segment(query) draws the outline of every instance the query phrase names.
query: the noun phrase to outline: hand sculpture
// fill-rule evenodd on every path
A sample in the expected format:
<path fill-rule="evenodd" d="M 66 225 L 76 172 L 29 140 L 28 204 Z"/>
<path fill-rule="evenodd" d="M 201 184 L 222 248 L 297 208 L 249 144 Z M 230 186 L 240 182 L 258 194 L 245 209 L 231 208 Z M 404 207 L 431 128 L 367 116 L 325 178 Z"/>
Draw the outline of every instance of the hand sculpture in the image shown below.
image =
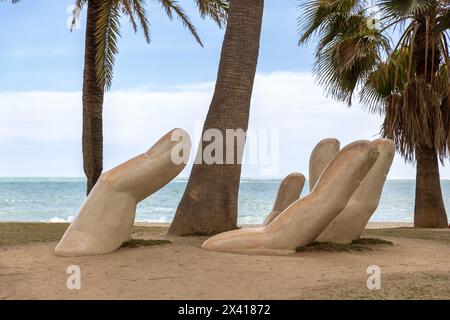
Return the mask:
<path fill-rule="evenodd" d="M 266 253 L 284 251 L 293 252 L 296 248 L 306 246 L 312 243 L 340 212 L 344 209 L 352 195 L 377 159 L 379 151 L 368 141 L 357 141 L 343 148 L 328 165 L 310 194 L 294 202 L 267 226 L 263 227 L 235 230 L 219 234 L 209 239 L 203 244 L 202 248 L 209 250 L 248 253 Z"/>
<path fill-rule="evenodd" d="M 302 174 L 298 173 L 291 173 L 283 179 L 279 187 L 276 198 L 274 206 L 270 214 L 269 214 L 261 225 L 262 226 L 266 226 L 272 221 L 283 211 L 290 205 L 295 201 L 299 199 L 301 193 L 305 182 L 305 178 Z"/>
<path fill-rule="evenodd" d="M 362 232 L 373 214 L 377 208 L 380 200 L 384 184 L 395 154 L 395 145 L 393 141 L 388 139 L 377 139 L 371 143 L 378 150 L 379 155 L 375 163 L 351 197 L 346 207 L 329 225 L 315 241 L 322 242 L 350 243 L 360 238 Z"/>
<path fill-rule="evenodd" d="M 108 253 L 114 251 L 131 238 L 131 232 L 135 217 L 136 206 L 141 201 L 164 186 L 172 180 L 182 171 L 189 157 L 191 143 L 188 133 L 181 129 L 174 129 L 161 138 L 153 147 L 146 152 L 102 174 L 81 208 L 76 218 L 68 228 L 55 250 L 55 255 L 68 256 L 73 256 Z"/>

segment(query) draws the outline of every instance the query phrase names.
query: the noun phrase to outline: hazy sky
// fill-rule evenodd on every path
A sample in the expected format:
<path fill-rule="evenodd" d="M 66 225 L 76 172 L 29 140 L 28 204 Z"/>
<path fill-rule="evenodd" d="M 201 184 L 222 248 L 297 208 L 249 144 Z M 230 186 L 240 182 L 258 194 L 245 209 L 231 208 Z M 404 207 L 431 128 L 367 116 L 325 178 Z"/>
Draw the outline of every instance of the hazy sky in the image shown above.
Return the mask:
<path fill-rule="evenodd" d="M 16 5 L 0 4 L 0 144 L 2 152 L 0 159 L 0 176 L 82 176 L 81 147 L 81 91 L 82 82 L 85 11 L 82 16 L 81 29 L 70 33 L 66 26 L 69 14 L 67 9 L 74 1 L 66 0 L 22 0 Z M 196 24 L 205 46 L 201 48 L 177 20 L 169 21 L 159 6 L 149 1 L 149 19 L 151 23 L 152 43 L 147 46 L 141 33 L 134 35 L 125 18 L 122 24 L 122 38 L 119 43 L 120 52 L 116 62 L 114 85 L 111 92 L 107 93 L 104 108 L 105 170 L 149 148 L 164 133 L 174 127 L 183 127 L 194 135 L 204 120 L 212 94 L 224 31 L 217 28 L 212 22 L 200 20 L 192 1 L 180 1 Z M 265 132 L 271 132 L 279 141 L 279 151 L 272 164 L 275 169 L 268 173 L 263 170 L 267 164 L 244 165 L 243 175 L 248 177 L 269 176 L 281 177 L 296 170 L 307 175 L 308 157 L 316 142 L 327 137 L 337 137 L 343 145 L 354 140 L 376 138 L 382 120 L 377 116 L 368 114 L 356 105 L 350 108 L 324 97 L 322 89 L 315 85 L 310 72 L 313 61 L 313 43 L 308 47 L 297 47 L 296 1 L 266 0 L 260 54 L 251 111 L 250 128 L 263 136 Z M 415 170 L 397 155 L 389 178 L 414 178 Z M 447 166 L 440 171 L 443 178 L 450 178 L 450 170 Z M 182 174 L 189 175 L 189 167 Z"/>

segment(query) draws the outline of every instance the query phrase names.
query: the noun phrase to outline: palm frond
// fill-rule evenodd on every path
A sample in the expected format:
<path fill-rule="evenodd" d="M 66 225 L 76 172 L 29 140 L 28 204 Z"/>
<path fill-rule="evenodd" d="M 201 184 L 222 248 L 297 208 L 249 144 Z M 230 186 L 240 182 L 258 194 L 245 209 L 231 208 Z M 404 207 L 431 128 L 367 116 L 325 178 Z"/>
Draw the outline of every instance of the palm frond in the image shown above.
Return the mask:
<path fill-rule="evenodd" d="M 172 20 L 175 14 L 178 18 L 179 18 L 183 25 L 185 27 L 189 30 L 199 44 L 203 47 L 203 44 L 197 31 L 195 26 L 176 0 L 158 0 L 161 4 L 165 11 L 168 17 Z"/>
<path fill-rule="evenodd" d="M 436 24 L 435 31 L 440 32 L 450 31 L 450 10 L 443 12 L 441 16 L 440 14 L 436 19 Z"/>
<path fill-rule="evenodd" d="M 335 15 L 347 15 L 354 14 L 361 10 L 362 6 L 360 0 L 308 0 L 299 2 L 297 6 L 298 11 L 302 13 L 297 20 L 298 29 L 300 34 L 299 45 L 303 44 L 309 40 L 314 34 L 321 31 L 321 27 L 327 24 L 329 18 Z"/>
<path fill-rule="evenodd" d="M 317 36 L 316 59 L 313 71 L 319 84 L 334 98 L 351 104 L 353 95 L 359 91 L 358 98 L 367 110 L 386 116 L 381 131 L 382 136 L 395 140 L 398 150 L 407 161 L 415 161 L 415 151 L 425 146 L 435 148 L 441 161 L 448 156 L 450 125 L 450 49 L 449 45 L 450 21 L 450 0 L 378 0 L 369 5 L 368 1 L 308 0 L 300 5 L 301 13 L 298 22 L 300 29 L 300 44 L 304 44 L 314 36 Z M 375 7 L 379 9 L 379 18 L 378 25 L 367 26 L 367 19 L 371 17 L 370 13 Z M 390 36 L 397 39 L 395 44 Z M 389 47 L 393 43 L 394 51 Z"/>
<path fill-rule="evenodd" d="M 368 111 L 375 113 L 383 114 L 384 110 L 384 105 L 385 99 L 391 95 L 402 92 L 407 84 L 407 71 L 410 58 L 410 52 L 408 47 L 401 47 L 390 55 L 386 62 L 379 63 L 376 67 L 376 69 L 368 75 L 360 92 L 359 93 L 360 100 Z"/>
<path fill-rule="evenodd" d="M 134 32 L 137 32 L 138 27 L 138 23 L 143 31 L 146 42 L 150 44 L 150 36 L 149 23 L 145 7 L 145 0 L 120 0 L 119 5 L 121 6 L 121 10 L 124 15 L 128 16 Z"/>
<path fill-rule="evenodd" d="M 75 0 L 75 4 L 74 2 L 75 7 L 82 9 L 87 3 L 88 0 Z"/>
<path fill-rule="evenodd" d="M 112 0 L 108 1 L 103 1 L 99 4 L 96 28 L 96 41 L 97 45 L 96 58 L 96 64 L 97 76 L 99 83 L 99 85 L 107 90 L 109 90 L 112 84 L 113 74 L 113 69 L 115 60 L 115 56 L 118 52 L 117 42 L 120 35 L 120 20 L 121 8 L 118 0 Z"/>
<path fill-rule="evenodd" d="M 318 40 L 317 53 L 325 49 L 329 46 L 332 46 L 342 40 L 345 39 L 357 36 L 367 31 L 367 17 L 359 14 L 335 14 L 330 16 L 327 23 L 321 27 L 320 31 L 321 35 L 319 41 Z"/>
<path fill-rule="evenodd" d="M 370 30 L 362 30 L 354 35 L 341 38 L 337 37 L 324 48 L 318 52 L 316 62 L 314 66 L 313 71 L 317 78 L 319 83 L 324 87 L 327 93 L 338 100 L 347 102 L 350 106 L 352 103 L 352 98 L 359 85 L 363 83 L 364 79 L 374 70 L 376 66 L 382 59 L 383 54 L 390 51 L 389 39 L 378 33 Z"/>
<path fill-rule="evenodd" d="M 391 16 L 402 17 L 409 16 L 411 17 L 418 14 L 422 14 L 433 8 L 435 8 L 440 0 L 383 0 L 378 3 L 378 5 L 383 16 Z"/>
<path fill-rule="evenodd" d="M 144 35 L 147 42 L 148 43 L 150 43 L 150 36 L 149 23 L 146 12 L 145 5 L 145 0 L 131 0 L 133 6 L 134 12 L 138 19 L 142 30 L 143 30 Z"/>
<path fill-rule="evenodd" d="M 440 96 L 445 97 L 449 95 L 450 93 L 450 73 L 449 68 L 450 66 L 447 62 L 446 64 L 442 64 L 437 75 L 435 79 L 434 86 L 436 91 Z"/>
<path fill-rule="evenodd" d="M 448 124 L 448 102 L 440 96 L 429 86 L 424 78 L 418 78 L 413 81 L 409 82 L 401 94 L 395 93 L 391 95 L 386 99 L 385 108 L 385 118 L 383 123 L 381 132 L 384 137 L 394 140 L 398 150 L 408 162 L 415 162 L 415 151 L 425 146 L 435 148 L 441 161 L 448 155 L 448 149 L 447 147 L 449 135 Z"/>
<path fill-rule="evenodd" d="M 113 69 L 116 55 L 118 51 L 117 41 L 120 36 L 120 21 L 121 15 L 126 15 L 129 19 L 133 29 L 136 33 L 139 25 L 143 31 L 146 41 L 150 43 L 150 29 L 145 7 L 145 0 L 106 0 L 100 2 L 97 15 L 96 32 L 96 67 L 99 85 L 107 90 L 111 87 L 113 76 Z M 211 16 L 220 26 L 225 21 L 228 8 L 228 2 L 224 0 L 196 0 L 202 17 Z M 176 16 L 180 19 L 184 26 L 188 28 L 199 44 L 203 46 L 199 36 L 195 27 L 185 12 L 175 0 L 158 0 L 161 4 L 169 18 L 172 19 Z M 76 0 L 75 5 L 73 25 L 76 23 L 76 13 L 86 4 L 88 0 Z"/>
<path fill-rule="evenodd" d="M 138 28 L 134 15 L 134 10 L 130 1 L 131 0 L 121 0 L 120 4 L 122 8 L 121 10 L 123 14 L 129 17 L 130 23 L 131 24 L 134 31 L 136 33 Z"/>
<path fill-rule="evenodd" d="M 76 26 L 80 18 L 80 14 L 83 7 L 87 4 L 87 0 L 76 0 L 74 4 L 74 7 L 72 11 L 72 18 L 71 22 L 70 31 L 73 32 L 73 30 Z"/>
<path fill-rule="evenodd" d="M 227 0 L 195 0 L 197 6 L 199 10 L 201 17 L 203 18 L 210 17 L 221 29 L 226 23 L 227 17 L 227 13 L 229 8 L 229 4 Z"/>

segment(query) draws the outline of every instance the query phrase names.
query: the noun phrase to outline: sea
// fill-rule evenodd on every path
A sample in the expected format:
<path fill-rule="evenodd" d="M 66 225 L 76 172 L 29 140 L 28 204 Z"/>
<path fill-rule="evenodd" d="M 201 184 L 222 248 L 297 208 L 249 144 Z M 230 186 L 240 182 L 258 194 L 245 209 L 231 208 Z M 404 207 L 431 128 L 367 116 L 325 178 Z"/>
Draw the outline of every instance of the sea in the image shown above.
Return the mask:
<path fill-rule="evenodd" d="M 73 220 L 85 198 L 85 178 L 32 178 L 0 178 L 0 221 L 29 221 L 52 222 L 69 222 Z M 261 223 L 272 208 L 278 187 L 281 179 L 242 179 L 239 194 L 239 207 L 238 224 L 252 224 Z M 415 180 L 387 180 L 385 185 L 379 206 L 370 221 L 383 222 L 413 222 Z M 181 198 L 188 180 L 184 178 L 178 178 L 139 204 L 137 210 L 136 221 L 145 222 L 158 222 L 167 223 L 172 221 L 178 204 Z M 441 184 L 447 213 L 450 213 L 450 180 L 442 180 Z M 307 182 L 301 195 L 307 194 L 309 187 Z"/>

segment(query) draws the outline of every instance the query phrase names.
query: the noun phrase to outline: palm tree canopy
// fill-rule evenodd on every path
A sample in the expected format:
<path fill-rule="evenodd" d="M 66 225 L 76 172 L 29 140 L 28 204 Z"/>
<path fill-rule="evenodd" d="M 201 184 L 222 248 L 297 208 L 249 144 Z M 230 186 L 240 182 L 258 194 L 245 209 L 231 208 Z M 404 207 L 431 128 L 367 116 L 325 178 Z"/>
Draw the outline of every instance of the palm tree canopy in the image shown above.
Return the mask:
<path fill-rule="evenodd" d="M 344 101 L 351 105 L 353 96 L 358 92 L 359 101 L 370 111 L 384 114 L 385 118 L 381 132 L 383 136 L 394 139 L 401 154 L 409 161 L 414 161 L 414 151 L 422 145 L 436 148 L 442 161 L 448 154 L 448 145 L 450 125 L 450 82 L 449 63 L 450 0 L 374 0 L 370 2 L 363 0 L 306 0 L 299 4 L 302 13 L 298 20 L 300 36 L 299 45 L 305 44 L 313 38 L 317 39 L 316 56 L 313 72 L 327 93 L 337 100 Z"/>
<path fill-rule="evenodd" d="M 127 16 L 135 32 L 140 28 L 142 29 L 146 42 L 150 44 L 150 29 L 145 7 L 145 0 L 105 0 L 100 2 L 98 15 L 96 37 L 97 41 L 96 60 L 96 67 L 99 85 L 107 90 L 111 87 L 113 76 L 113 68 L 118 48 L 117 43 L 120 36 L 120 17 Z M 228 7 L 228 1 L 224 0 L 194 0 L 198 8 L 202 18 L 210 17 L 214 21 L 221 27 L 226 23 L 226 19 Z M 181 22 L 190 32 L 201 46 L 203 45 L 197 30 L 184 10 L 176 0 L 155 0 L 160 3 L 166 14 L 171 19 L 177 17 Z M 75 0 L 75 7 L 73 13 L 72 27 L 79 17 L 80 11 L 89 0 Z M 15 2 L 19 0 L 11 0 Z"/>

